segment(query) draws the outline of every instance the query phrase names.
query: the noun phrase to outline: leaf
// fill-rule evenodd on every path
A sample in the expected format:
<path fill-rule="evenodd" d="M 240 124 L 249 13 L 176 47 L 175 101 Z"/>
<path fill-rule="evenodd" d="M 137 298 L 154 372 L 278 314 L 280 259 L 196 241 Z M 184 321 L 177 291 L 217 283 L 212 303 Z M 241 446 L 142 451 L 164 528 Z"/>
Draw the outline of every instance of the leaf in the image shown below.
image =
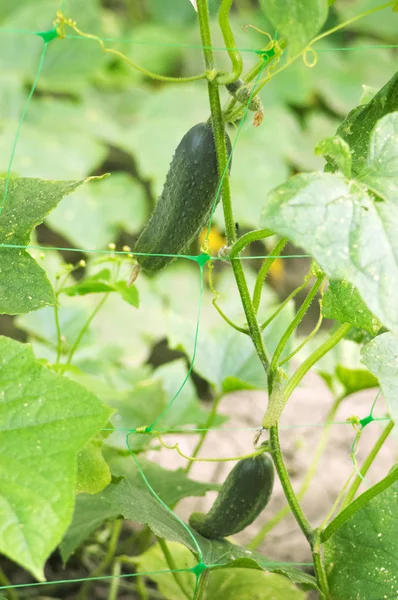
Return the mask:
<path fill-rule="evenodd" d="M 375 202 L 359 182 L 347 181 L 339 174 L 314 173 L 297 175 L 269 194 L 262 216 L 262 224 L 289 239 L 309 252 L 331 279 L 345 279 L 354 286 L 372 313 L 387 327 L 393 330 L 398 328 L 398 316 L 394 300 L 395 291 L 398 287 L 398 241 L 395 232 L 398 227 L 398 208 L 392 193 L 393 183 L 389 184 L 390 197 L 384 202 Z M 384 119 L 381 127 L 376 126 L 371 142 L 376 144 L 379 137 L 385 138 Z M 384 179 L 384 170 L 382 166 L 379 172 L 374 171 L 372 177 L 382 187 Z"/>
<path fill-rule="evenodd" d="M 335 373 L 337 378 L 341 384 L 342 384 L 347 395 L 352 394 L 358 391 L 371 388 L 378 387 L 378 379 L 368 371 L 364 369 L 351 369 L 341 365 L 337 365 Z"/>
<path fill-rule="evenodd" d="M 369 103 L 354 108 L 338 128 L 336 134 L 348 143 L 352 154 L 352 171 L 354 176 L 359 174 L 363 169 L 368 158 L 368 151 L 371 137 L 376 124 L 381 118 L 387 114 L 398 110 L 398 71 L 373 98 Z M 334 171 L 333 163 L 329 163 L 328 168 Z"/>
<path fill-rule="evenodd" d="M 27 570 L 40 580 L 44 579 L 43 568 L 45 561 L 60 541 L 72 518 L 76 480 L 76 454 L 107 421 L 111 412 L 96 397 L 74 382 L 46 369 L 35 359 L 30 346 L 1 336 L 0 341 L 0 386 L 2 390 L 0 438 L 0 451 L 3 458 L 0 468 L 0 519 L 2 523 L 0 534 L 0 551 Z"/>
<path fill-rule="evenodd" d="M 139 304 L 139 298 L 137 286 L 132 285 L 128 287 L 126 281 L 122 280 L 114 282 L 109 281 L 110 271 L 106 269 L 95 275 L 87 277 L 78 282 L 77 284 L 63 288 L 62 292 L 69 296 L 82 296 L 95 293 L 106 293 L 117 292 L 123 299 L 134 307 L 138 308 Z M 102 280 L 102 274 L 105 273 L 105 280 Z"/>
<path fill-rule="evenodd" d="M 335 319 L 343 323 L 349 323 L 360 329 L 364 330 L 375 336 L 383 325 L 374 317 L 360 297 L 358 292 L 351 284 L 343 280 L 338 281 L 331 281 L 328 289 L 322 299 L 322 310 L 324 317 L 331 319 Z"/>
<path fill-rule="evenodd" d="M 324 551 L 327 575 L 332 600 L 355 600 L 362 598 L 369 600 L 378 600 L 382 598 L 392 600 L 397 597 L 398 583 L 398 574 L 396 566 L 398 561 L 398 483 L 395 482 L 356 512 L 338 528 L 324 545 Z"/>
<path fill-rule="evenodd" d="M 60 233 L 76 246 L 91 249 L 102 249 L 110 243 L 116 241 L 120 231 L 126 231 L 132 234 L 139 232 L 147 220 L 148 212 L 147 203 L 143 187 L 135 180 L 125 173 L 116 173 L 109 177 L 92 185 L 83 187 L 67 201 L 61 202 L 55 211 L 47 218 L 46 223 L 55 231 Z"/>
<path fill-rule="evenodd" d="M 76 494 L 83 493 L 96 494 L 102 491 L 111 481 L 111 474 L 108 466 L 102 454 L 102 440 L 98 439 L 94 439 L 89 441 L 79 452 L 77 456 L 77 471 Z"/>
<path fill-rule="evenodd" d="M 357 32 L 364 32 L 370 34 L 378 40 L 381 39 L 396 44 L 396 14 L 393 12 L 394 6 L 387 6 L 384 10 L 380 10 L 360 19 L 356 19 L 349 24 L 350 31 Z M 351 19 L 362 13 L 375 8 L 375 4 L 373 0 L 354 0 L 349 2 L 336 2 L 336 10 L 340 23 Z"/>
<path fill-rule="evenodd" d="M 119 514 L 117 510 L 113 509 L 100 495 L 79 494 L 76 498 L 75 506 L 72 520 L 60 544 L 60 551 L 64 564 L 69 558 L 84 541 L 107 520 L 117 518 Z"/>
<path fill-rule="evenodd" d="M 240 546 L 236 546 L 225 540 L 209 540 L 192 531 L 189 527 L 177 519 L 172 512 L 163 507 L 160 502 L 147 492 L 131 486 L 124 478 L 116 484 L 108 486 L 100 496 L 116 511 L 126 518 L 142 524 L 147 524 L 156 535 L 171 541 L 182 543 L 193 552 L 197 554 L 197 548 L 192 537 L 193 535 L 202 550 L 203 562 L 209 565 L 214 564 L 221 565 L 225 568 L 246 568 L 257 569 L 281 574 L 289 578 L 292 582 L 301 584 L 307 589 L 316 587 L 314 578 L 296 568 L 284 563 L 272 562 L 259 553 L 250 551 Z"/>
<path fill-rule="evenodd" d="M 223 570 L 216 570 L 211 572 L 203 596 L 204 600 L 224 599 L 245 600 L 253 600 L 253 592 L 257 600 L 304 600 L 306 594 L 279 575 L 252 570 L 239 568 L 231 570 L 227 573 Z M 135 558 L 138 571 L 153 573 L 148 577 L 156 583 L 159 590 L 166 599 L 173 600 L 187 600 L 171 573 L 155 575 L 156 571 L 167 571 L 169 567 L 159 546 L 157 543 L 143 554 Z M 194 567 L 196 563 L 191 553 L 180 544 L 169 542 L 168 546 L 177 568 L 181 569 Z M 195 574 L 181 572 L 180 576 L 186 590 L 193 596 L 195 584 Z"/>
<path fill-rule="evenodd" d="M 289 50 L 290 54 L 294 56 L 301 51 L 304 47 L 318 32 L 325 22 L 328 14 L 328 0 L 306 0 L 306 3 L 299 0 L 261 0 L 260 4 L 266 16 L 277 30 L 279 35 L 287 38 Z"/>
<path fill-rule="evenodd" d="M 319 155 L 328 156 L 329 161 L 334 163 L 336 169 L 342 172 L 347 177 L 351 177 L 351 169 L 352 159 L 349 145 L 343 139 L 338 136 L 335 136 L 326 138 L 319 142 L 315 148 L 315 154 Z"/>
<path fill-rule="evenodd" d="M 71 182 L 44 181 L 37 179 L 10 179 L 8 191 L 0 216 L 0 244 L 25 246 L 29 244 L 31 234 L 34 228 L 41 223 L 46 215 L 59 203 L 62 198 L 76 190 L 85 181 Z M 54 293 L 45 273 L 41 268 L 25 250 L 20 248 L 0 248 L 0 314 L 22 314 L 42 308 L 47 305 L 53 305 L 55 301 Z M 6 179 L 0 179 L 0 198 L 4 198 Z"/>
<path fill-rule="evenodd" d="M 370 188 L 374 192 L 381 198 L 386 201 L 390 201 L 397 205 L 398 179 L 398 111 L 385 116 L 378 121 L 370 140 L 368 157 L 363 172 L 360 176 L 361 181 L 365 182 Z"/>
<path fill-rule="evenodd" d="M 362 348 L 362 361 L 375 377 L 379 380 L 391 417 L 398 424 L 398 337 L 390 332 L 379 335 Z"/>

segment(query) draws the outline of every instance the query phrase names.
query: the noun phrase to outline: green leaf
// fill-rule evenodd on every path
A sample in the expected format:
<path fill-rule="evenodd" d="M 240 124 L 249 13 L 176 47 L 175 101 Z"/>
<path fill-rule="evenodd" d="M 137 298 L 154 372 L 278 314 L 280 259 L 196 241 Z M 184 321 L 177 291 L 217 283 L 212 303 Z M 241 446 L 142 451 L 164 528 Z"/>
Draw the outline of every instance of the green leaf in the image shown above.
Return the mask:
<path fill-rule="evenodd" d="M 277 30 L 279 35 L 287 38 L 289 45 L 289 53 L 294 56 L 302 50 L 305 46 L 319 31 L 325 22 L 328 14 L 328 0 L 307 0 L 303 2 L 300 0 L 261 0 L 260 4 L 266 16 Z"/>
<path fill-rule="evenodd" d="M 133 285 L 127 287 L 126 281 L 122 280 L 115 282 L 109 282 L 110 271 L 106 269 L 95 275 L 87 277 L 77 283 L 77 284 L 63 288 L 62 292 L 69 296 L 83 296 L 88 294 L 117 292 L 126 302 L 137 308 L 139 305 L 139 296 L 137 287 Z M 105 280 L 101 280 L 104 273 Z"/>
<path fill-rule="evenodd" d="M 102 440 L 98 439 L 94 439 L 89 441 L 79 452 L 77 456 L 77 471 L 76 494 L 83 493 L 96 494 L 103 490 L 111 482 L 111 473 L 109 467 L 102 454 Z"/>
<path fill-rule="evenodd" d="M 279 573 L 287 577 L 294 583 L 302 584 L 307 589 L 316 587 L 314 578 L 296 568 L 285 563 L 273 562 L 257 552 L 253 552 L 224 540 L 209 540 L 190 530 L 188 526 L 184 525 L 168 510 L 164 507 L 148 492 L 141 490 L 130 485 L 124 478 L 118 483 L 109 485 L 101 495 L 110 507 L 126 518 L 142 524 L 147 524 L 156 535 L 171 541 L 182 543 L 193 552 L 197 554 L 197 548 L 189 532 L 194 536 L 201 549 L 204 563 L 221 565 L 225 568 L 249 568 Z"/>
<path fill-rule="evenodd" d="M 36 179 L 10 179 L 8 193 L 0 217 L 0 244 L 25 246 L 29 244 L 31 234 L 34 228 L 41 223 L 46 215 L 59 203 L 62 198 L 76 190 L 84 181 L 75 182 L 47 181 Z M 42 308 L 47 305 L 53 305 L 55 301 L 54 293 L 45 273 L 29 254 L 26 250 L 19 248 L 0 248 L 0 314 L 22 314 Z M 0 198 L 4 198 L 6 179 L 0 179 Z"/>
<path fill-rule="evenodd" d="M 396 14 L 392 5 L 362 18 L 356 20 L 350 23 L 349 28 L 351 32 L 364 32 L 376 38 L 378 44 L 380 40 L 390 41 L 392 44 L 396 44 Z M 349 2 L 336 2 L 335 7 L 340 23 L 352 19 L 362 13 L 373 9 L 379 5 L 372 0 L 353 0 Z"/>
<path fill-rule="evenodd" d="M 398 521 L 397 517 L 398 503 L 398 483 L 395 482 L 356 512 L 337 529 L 324 545 L 324 553 L 328 580 L 332 599 L 341 600 L 354 600 L 361 598 L 368 600 L 378 600 L 384 598 L 391 600 L 397 598 L 398 582 L 397 564 L 398 560 Z"/>
<path fill-rule="evenodd" d="M 100 495 L 79 494 L 76 499 L 72 522 L 70 524 L 60 544 L 60 550 L 63 562 L 66 563 L 69 558 L 82 543 L 97 529 L 107 520 L 117 518 L 119 514 L 118 510 L 113 509 Z"/>
<path fill-rule="evenodd" d="M 269 194 L 262 216 L 262 224 L 289 239 L 309 252 L 330 279 L 345 279 L 354 286 L 372 313 L 389 329 L 398 330 L 398 316 L 394 300 L 395 292 L 398 287 L 398 240 L 395 233 L 398 226 L 398 208 L 393 196 L 387 202 L 375 202 L 359 182 L 346 181 L 341 175 L 316 173 L 297 175 Z M 374 134 L 376 138 L 380 133 L 378 125 Z"/>
<path fill-rule="evenodd" d="M 339 281 L 331 281 L 328 289 L 322 299 L 322 310 L 324 317 L 331 319 L 335 319 L 342 323 L 349 323 L 360 329 L 364 330 L 375 336 L 383 325 L 374 317 L 360 297 L 358 292 L 353 285 L 346 281 L 341 280 Z"/>
<path fill-rule="evenodd" d="M 378 387 L 378 379 L 367 370 L 363 369 L 350 369 L 342 365 L 338 365 L 335 372 L 337 378 L 344 388 L 346 395 L 351 394 L 361 390 Z"/>
<path fill-rule="evenodd" d="M 388 332 L 380 335 L 375 338 L 362 348 L 362 361 L 375 377 L 379 380 L 391 417 L 398 424 L 398 336 Z"/>
<path fill-rule="evenodd" d="M 360 175 L 360 179 L 369 186 L 371 190 L 384 200 L 392 202 L 397 206 L 398 178 L 398 111 L 385 116 L 378 121 L 370 140 L 368 157 L 363 171 Z"/>
<path fill-rule="evenodd" d="M 43 569 L 45 561 L 60 541 L 72 518 L 75 492 L 77 454 L 94 434 L 107 422 L 110 412 L 96 397 L 74 382 L 46 369 L 35 359 L 30 346 L 1 336 L 0 341 L 0 385 L 2 392 L 0 427 L 0 451 L 3 458 L 0 469 L 0 512 L 3 525 L 0 535 L 0 551 L 41 580 L 44 578 Z"/>
<path fill-rule="evenodd" d="M 126 281 L 122 280 L 114 283 L 114 288 L 116 292 L 118 292 L 121 297 L 128 303 L 137 308 L 138 308 L 139 304 L 139 295 L 137 287 L 133 285 L 127 286 Z"/>
<path fill-rule="evenodd" d="M 85 186 L 65 202 L 61 202 L 55 211 L 47 218 L 46 222 L 51 228 L 64 236 L 75 246 L 90 249 L 103 249 L 111 242 L 116 241 L 120 231 L 126 231 L 132 234 L 139 232 L 147 220 L 148 210 L 144 189 L 137 181 L 125 173 L 116 173 L 109 177 L 90 186 Z"/>
<path fill-rule="evenodd" d="M 279 575 L 253 570 L 236 568 L 227 573 L 223 570 L 216 570 L 211 572 L 203 596 L 204 600 L 224 599 L 245 600 L 253 600 L 253 593 L 257 600 L 305 600 L 306 594 Z M 159 545 L 157 544 L 135 559 L 138 571 L 154 573 L 158 571 L 165 571 L 169 568 Z M 149 575 L 149 578 L 157 584 L 159 590 L 166 599 L 173 600 L 187 600 L 171 573 Z M 196 562 L 191 553 L 180 544 L 169 542 L 168 546 L 177 568 L 181 569 L 194 567 Z M 195 584 L 195 576 L 191 573 L 181 572 L 180 576 L 186 590 L 193 596 Z"/>
<path fill-rule="evenodd" d="M 352 169 L 353 175 L 358 175 L 363 169 L 368 158 L 368 151 L 370 143 L 370 139 L 377 122 L 385 115 L 398 110 L 398 71 L 377 94 L 373 98 L 369 103 L 354 108 L 338 128 L 336 134 L 348 143 L 352 154 Z M 329 169 L 333 171 L 335 167 L 329 163 Z"/>
<path fill-rule="evenodd" d="M 335 167 L 347 177 L 351 177 L 351 169 L 352 159 L 349 145 L 343 139 L 338 136 L 334 136 L 332 137 L 326 138 L 319 142 L 315 148 L 315 154 L 319 155 L 328 156 L 329 161 L 334 163 Z"/>

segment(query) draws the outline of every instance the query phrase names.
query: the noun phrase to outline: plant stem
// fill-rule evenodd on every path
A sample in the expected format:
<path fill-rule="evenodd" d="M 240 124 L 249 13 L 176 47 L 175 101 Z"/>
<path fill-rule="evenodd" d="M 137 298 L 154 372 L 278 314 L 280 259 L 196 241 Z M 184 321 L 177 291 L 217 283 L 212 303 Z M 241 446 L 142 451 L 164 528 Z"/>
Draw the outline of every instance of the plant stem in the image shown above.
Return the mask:
<path fill-rule="evenodd" d="M 174 579 L 184 596 L 189 600 L 191 600 L 191 594 L 186 589 L 184 583 L 181 578 L 181 574 L 179 572 L 175 572 L 179 570 L 178 569 L 173 557 L 167 545 L 166 541 L 162 538 L 156 536 L 160 547 L 166 560 L 167 564 L 171 571 Z"/>
<path fill-rule="evenodd" d="M 251 231 L 245 234 L 241 237 L 239 239 L 234 245 L 231 249 L 229 253 L 229 258 L 232 259 L 236 257 L 247 245 L 254 241 L 260 240 L 273 235 L 273 232 L 267 229 L 263 229 L 261 230 Z"/>
<path fill-rule="evenodd" d="M 137 585 L 137 591 L 139 595 L 141 600 L 149 600 L 149 592 L 147 587 L 145 584 L 144 578 L 142 576 L 138 576 L 136 579 Z"/>
<path fill-rule="evenodd" d="M 246 335 L 249 335 L 249 332 L 247 328 L 237 325 L 230 320 L 225 314 L 222 310 L 217 303 L 217 299 L 215 297 L 212 301 L 212 303 L 215 308 L 224 321 L 234 329 L 237 331 Z"/>
<path fill-rule="evenodd" d="M 320 532 L 317 530 L 315 530 L 315 539 L 312 551 L 312 553 L 314 564 L 314 568 L 317 581 L 319 587 L 323 598 L 325 599 L 329 598 L 329 594 L 327 578 L 322 559 L 321 549 Z"/>
<path fill-rule="evenodd" d="M 11 582 L 10 581 L 0 566 L 0 585 L 3 586 L 11 586 Z M 14 589 L 10 588 L 7 591 L 9 599 L 10 600 L 19 600 L 19 597 L 17 593 Z"/>
<path fill-rule="evenodd" d="M 110 292 L 103 295 L 103 297 L 91 314 L 82 328 L 71 349 L 67 359 L 66 364 L 71 364 L 74 354 L 79 346 L 91 323 L 102 307 L 106 301 L 109 296 Z"/>
<path fill-rule="evenodd" d="M 194 449 L 192 453 L 192 457 L 196 458 L 200 451 L 204 443 L 208 433 L 209 429 L 213 423 L 217 414 L 218 407 L 220 402 L 222 398 L 221 394 L 214 399 L 213 405 L 204 426 L 205 430 L 200 433 L 200 438 Z M 190 461 L 187 465 L 184 470 L 187 475 L 189 473 L 193 465 L 193 461 Z"/>
<path fill-rule="evenodd" d="M 232 245 L 236 240 L 235 222 L 233 216 L 227 162 L 225 139 L 225 127 L 221 107 L 218 86 L 214 83 L 208 80 L 208 88 L 209 98 L 219 173 L 222 174 L 222 198 L 227 241 L 227 245 Z M 232 266 L 244 309 L 251 337 L 264 368 L 268 371 L 269 358 L 265 349 L 255 313 L 251 301 L 250 295 L 241 262 L 233 259 Z M 208 5 L 207 0 L 198 0 L 197 3 L 199 24 L 204 55 L 206 68 L 214 68 L 214 59 L 211 47 L 211 38 L 210 34 Z"/>
<path fill-rule="evenodd" d="M 223 35 L 225 45 L 232 64 L 232 72 L 228 74 L 223 74 L 217 77 L 217 83 L 226 85 L 227 84 L 237 80 L 240 76 L 243 68 L 243 64 L 241 56 L 239 52 L 236 48 L 235 40 L 229 22 L 229 14 L 233 0 L 222 0 L 218 13 L 219 25 Z"/>
<path fill-rule="evenodd" d="M 61 354 L 62 350 L 62 336 L 59 318 L 59 317 L 58 294 L 56 297 L 56 302 L 54 306 L 54 313 L 56 330 L 57 340 L 57 348 L 56 361 L 55 365 L 60 363 Z"/>
<path fill-rule="evenodd" d="M 209 573 L 209 569 L 207 569 L 201 574 L 199 579 L 198 584 L 196 587 L 193 600 L 203 600 L 203 595 L 206 589 L 208 583 Z"/>
<path fill-rule="evenodd" d="M 269 271 L 276 258 L 280 253 L 283 249 L 287 242 L 287 238 L 282 238 L 275 246 L 271 252 L 270 257 L 265 259 L 258 273 L 254 289 L 253 296 L 253 304 L 255 312 L 257 313 L 260 305 L 261 297 L 263 289 L 264 282 Z"/>
<path fill-rule="evenodd" d="M 315 450 L 312 461 L 308 469 L 304 479 L 297 494 L 297 499 L 300 501 L 304 497 L 315 474 L 320 460 L 326 447 L 331 427 L 335 416 L 339 406 L 342 401 L 347 396 L 343 395 L 335 400 L 326 418 L 326 422 L 322 434 L 321 438 Z M 248 548 L 253 549 L 257 549 L 264 540 L 270 531 L 290 513 L 290 506 L 287 504 L 272 517 L 261 529 L 248 545 Z"/>
<path fill-rule="evenodd" d="M 297 288 L 280 304 L 275 312 L 263 323 L 262 323 L 260 327 L 261 331 L 267 328 L 267 327 L 277 316 L 290 301 L 300 292 L 307 287 L 309 281 L 305 281 L 302 285 Z"/>
<path fill-rule="evenodd" d="M 113 523 L 112 532 L 106 553 L 103 559 L 98 566 L 91 575 L 92 578 L 101 576 L 107 568 L 112 561 L 116 552 L 119 539 L 123 524 L 123 520 L 118 520 Z M 80 591 L 77 597 L 77 600 L 85 600 L 89 597 L 88 592 L 93 582 L 91 580 L 87 580 L 82 586 Z"/>
<path fill-rule="evenodd" d="M 283 489 L 291 511 L 293 514 L 298 524 L 312 548 L 314 539 L 314 533 L 302 510 L 294 491 L 284 462 L 279 440 L 278 425 L 276 425 L 270 428 L 270 449 L 273 460 Z"/>
<path fill-rule="evenodd" d="M 363 478 L 366 474 L 381 448 L 391 432 L 394 426 L 394 422 L 390 421 L 381 434 L 367 457 L 364 462 L 360 470 L 360 476 L 358 473 L 357 475 L 348 491 L 345 499 L 342 505 L 342 510 L 352 502 L 358 489 L 363 481 Z"/>
<path fill-rule="evenodd" d="M 320 314 L 317 322 L 314 328 L 306 338 L 287 356 L 281 361 L 280 360 L 279 366 L 281 366 L 292 359 L 316 334 L 321 326 L 323 319 L 321 300 L 320 301 Z"/>
<path fill-rule="evenodd" d="M 108 596 L 108 600 L 117 600 L 120 583 L 121 564 L 120 561 L 115 561 L 112 570 L 112 574 L 114 578 L 111 581 Z"/>
<path fill-rule="evenodd" d="M 287 342 L 303 318 L 319 289 L 324 278 L 324 274 L 318 276 L 313 286 L 290 324 L 282 336 L 273 355 L 270 367 L 270 374 L 275 372 L 278 366 L 280 357 L 285 347 Z"/>
<path fill-rule="evenodd" d="M 285 402 L 286 402 L 294 390 L 306 374 L 311 368 L 315 364 L 337 344 L 348 332 L 353 326 L 347 323 L 340 326 L 338 330 L 333 334 L 303 362 L 290 379 L 287 384 L 285 391 Z"/>

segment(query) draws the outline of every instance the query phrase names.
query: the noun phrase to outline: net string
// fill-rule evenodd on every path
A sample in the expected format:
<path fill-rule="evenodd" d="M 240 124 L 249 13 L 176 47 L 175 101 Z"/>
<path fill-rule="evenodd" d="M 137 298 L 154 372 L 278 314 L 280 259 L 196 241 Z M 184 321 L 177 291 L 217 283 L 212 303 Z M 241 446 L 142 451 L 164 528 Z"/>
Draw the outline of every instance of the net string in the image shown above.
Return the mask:
<path fill-rule="evenodd" d="M 130 452 L 150 493 L 182 524 L 191 536 L 198 551 L 199 562 L 196 566 L 190 569 L 163 570 L 144 573 L 121 574 L 116 576 L 108 575 L 98 577 L 56 581 L 1 586 L 0 590 L 78 582 L 134 577 L 140 575 L 151 575 L 178 572 L 190 572 L 195 574 L 198 582 L 200 574 L 197 567 L 209 568 L 223 565 L 203 565 L 202 560 L 202 554 L 199 545 L 187 526 L 158 496 L 147 479 L 134 453 L 130 448 L 128 437 L 137 430 L 128 430 L 126 437 L 126 445 Z M 0 208 L 0 214 L 3 209 L 8 194 L 11 171 L 21 129 L 31 100 L 33 96 L 41 74 L 47 49 L 49 42 L 56 37 L 53 29 L 46 32 L 32 32 L 28 30 L 12 30 L 5 28 L 0 28 L 2 32 L 40 35 L 43 39 L 44 45 L 40 56 L 39 65 L 25 105 L 18 124 L 9 162 L 4 193 Z M 202 254 L 197 256 L 153 254 L 150 256 L 171 256 L 177 258 L 184 258 L 198 262 L 200 267 L 201 287 L 192 360 L 186 377 L 175 395 L 166 408 L 158 417 L 151 426 L 147 427 L 146 433 L 150 433 L 152 428 L 172 405 L 180 393 L 194 367 L 199 331 L 200 313 L 203 291 L 203 266 L 207 260 L 228 260 L 228 257 L 210 257 Z M 131 252 L 110 250 L 91 250 L 25 245 L 1 244 L 0 247 L 47 250 L 66 250 L 84 252 L 116 254 L 125 254 L 131 256 Z M 245 256 L 237 259 L 258 259 L 269 258 L 269 256 Z M 310 255 L 285 255 L 278 258 L 302 258 Z M 312 566 L 312 563 L 287 563 L 288 566 Z M 360 46 L 351 48 L 331 49 L 325 51 L 342 50 L 361 50 Z M 243 51 L 258 54 L 262 51 L 251 49 L 239 49 Z M 394 48 L 398 46 L 389 45 L 387 46 L 373 46 L 367 48 Z M 185 44 L 177 46 L 202 49 L 202 46 L 190 46 Z M 222 181 L 226 173 L 226 169 L 222 176 L 219 188 L 218 195 L 221 191 Z M 66 36 L 70 39 L 85 39 L 78 36 Z M 62 12 L 65 8 L 66 0 L 62 1 Z M 233 144 L 236 145 L 240 129 Z M 123 40 L 107 39 L 107 41 L 121 41 Z M 219 50 L 228 51 L 224 48 L 213 48 Z M 244 117 L 246 116 L 249 102 L 249 98 Z M 372 420 L 379 420 L 371 414 Z M 288 427 L 291 428 L 302 427 L 302 425 Z M 217 428 L 209 428 L 208 430 L 221 430 Z M 258 431 L 258 428 L 247 428 L 248 429 Z M 322 423 L 312 426 L 324 426 Z M 281 567 L 283 563 L 274 563 Z M 369 418 L 363 427 L 370 422 Z M 196 431 L 204 431 L 197 427 Z M 129 43 L 134 43 L 134 40 L 129 40 Z"/>

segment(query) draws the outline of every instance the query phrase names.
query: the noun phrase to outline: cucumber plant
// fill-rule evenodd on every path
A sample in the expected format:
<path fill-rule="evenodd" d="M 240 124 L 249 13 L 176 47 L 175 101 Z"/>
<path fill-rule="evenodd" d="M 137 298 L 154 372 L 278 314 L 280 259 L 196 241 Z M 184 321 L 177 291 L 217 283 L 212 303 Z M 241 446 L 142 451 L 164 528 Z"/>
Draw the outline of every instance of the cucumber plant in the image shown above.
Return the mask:
<path fill-rule="evenodd" d="M 84 100 L 84 119 L 102 102 L 108 82 L 118 82 L 118 90 L 132 90 L 123 67 L 135 67 L 147 103 L 160 92 L 144 78 L 156 80 L 160 88 L 169 84 L 207 86 L 208 99 L 199 124 L 196 116 L 175 150 L 160 196 L 144 228 L 123 228 L 119 241 L 89 260 L 89 251 L 72 266 L 51 249 L 42 256 L 30 241 L 31 233 L 58 206 L 94 206 L 91 178 L 68 181 L 18 177 L 22 162 L 14 168 L 13 157 L 18 155 L 18 134 L 0 181 L 0 314 L 16 315 L 18 328 L 0 339 L 0 431 L 1 471 L 0 594 L 13 600 L 25 597 L 25 586 L 51 584 L 39 597 L 71 597 L 65 581 L 76 587 L 78 600 L 99 597 L 124 597 L 206 600 L 250 597 L 303 600 L 310 589 L 323 600 L 374 600 L 398 597 L 397 465 L 391 461 L 377 476 L 378 482 L 362 491 L 367 474 L 398 420 L 398 313 L 395 300 L 398 287 L 398 248 L 396 240 L 398 183 L 398 73 L 386 77 L 380 89 L 367 88 L 360 104 L 345 116 L 334 134 L 318 141 L 314 152 L 325 159 L 322 171 L 297 173 L 266 193 L 256 184 L 263 208 L 255 229 L 242 233 L 235 220 L 238 193 L 229 174 L 239 167 L 231 149 L 239 146 L 248 111 L 255 112 L 253 126 L 266 125 L 270 110 L 258 95 L 302 60 L 308 70 L 317 63 L 317 43 L 333 33 L 350 40 L 362 26 L 376 36 L 391 35 L 390 23 L 396 16 L 396 0 L 354 13 L 360 3 L 347 7 L 329 0 L 260 0 L 261 16 L 278 35 L 256 51 L 256 63 L 247 70 L 233 35 L 237 21 L 231 12 L 233 0 L 196 0 L 185 22 L 199 31 L 205 69 L 198 75 L 175 77 L 179 58 L 171 51 L 170 75 L 158 56 L 152 57 L 155 69 L 147 70 L 58 12 L 54 29 L 39 34 L 45 44 L 37 76 L 16 131 L 22 130 L 49 43 L 61 43 L 69 26 L 74 35 L 91 40 L 121 63 L 106 63 L 85 99 L 74 97 L 65 114 L 75 115 L 76 105 Z M 380 388 L 386 408 L 346 420 L 353 435 L 352 473 L 332 505 L 323 507 L 323 522 L 314 524 L 301 503 L 326 447 L 330 426 L 345 399 L 359 390 Z M 287 404 L 311 368 L 320 371 L 334 398 L 323 434 L 300 490 L 294 487 L 280 437 L 280 422 Z M 205 344 L 201 345 L 200 311 L 194 328 L 185 328 L 183 319 L 169 310 L 183 283 L 190 292 L 192 271 L 167 269 L 173 261 L 190 251 L 221 199 L 226 243 L 218 256 L 210 256 L 208 243 L 194 259 L 199 263 L 200 299 L 212 297 L 223 329 L 208 330 Z M 219 404 L 228 391 L 266 389 L 267 401 L 253 440 L 242 456 L 205 458 L 201 451 L 210 430 L 221 428 L 225 417 L 218 414 Z M 289 241 L 312 257 L 309 273 L 279 306 L 264 311 L 265 280 Z M 292 514 L 313 559 L 305 568 L 264 556 L 260 550 L 267 535 L 288 514 Z M 132 149 L 123 130 L 130 116 L 115 114 L 88 151 L 103 158 L 88 163 L 86 175 L 113 164 L 115 139 L 121 152 Z M 54 89 L 47 78 L 43 88 L 54 97 L 32 100 L 36 118 L 43 110 L 61 127 L 71 80 L 58 74 Z M 223 276 L 211 273 L 216 259 L 228 263 L 239 298 L 242 320 L 236 323 L 224 313 L 216 289 Z M 223 484 L 195 480 L 188 476 L 196 461 L 236 462 Z M 150 183 L 135 166 L 129 168 L 135 179 L 121 178 L 117 206 L 129 201 L 128 189 L 153 202 Z M 200 496 L 210 491 L 219 493 L 208 513 L 193 512 L 186 523 L 174 510 L 182 498 Z M 169 16 L 164 3 L 139 0 L 125 10 L 139 23 L 159 11 L 162 33 Z M 364 463 L 357 465 L 356 452 L 365 428 L 377 419 L 384 425 Z M 213 48 L 211 11 L 215 7 L 231 70 L 219 66 Z M 362 365 L 338 364 L 329 372 L 323 359 L 355 343 Z M 170 344 L 188 357 L 157 366 L 154 343 L 169 335 Z M 295 334 L 316 297 L 320 300 L 320 319 L 308 335 L 295 344 Z M 161 448 L 176 452 L 187 461 L 184 469 L 164 469 L 152 456 Z M 271 236 L 276 246 L 254 272 L 246 260 L 254 242 L 265 248 Z M 211 410 L 204 409 L 190 376 L 194 372 L 207 382 L 213 402 Z M 164 434 L 199 437 L 190 454 L 164 439 Z M 45 222 L 67 238 L 69 212 Z M 274 474 L 286 504 L 271 511 Z M 77 575 L 61 580 L 57 552 Z M 258 529 L 245 546 L 228 537 L 242 532 L 250 538 L 254 521 Z M 133 286 L 125 282 L 132 267 L 143 270 Z M 111 213 L 105 232 L 117 230 L 118 219 Z M 29 79 L 18 64 L 20 90 Z M 156 121 L 160 104 L 155 102 L 147 113 Z M 330 329 L 319 331 L 323 318 L 335 321 Z M 253 141 L 257 159 L 262 163 L 261 144 Z M 241 15 L 251 3 L 235 1 Z M 121 25 L 120 6 L 109 3 Z M 255 159 L 245 175 L 256 178 Z M 112 146 L 106 159 L 103 154 L 104 139 Z M 177 323 L 171 334 L 166 328 L 168 319 Z M 162 132 L 151 140 L 154 154 Z M 304 293 L 296 309 L 289 301 Z M 331 85 L 334 74 L 325 73 L 324 80 Z M 124 95 L 114 100 L 122 111 Z M 73 63 L 76 70 L 82 67 L 80 58 Z M 30 343 L 20 342 L 22 330 Z M 280 140 L 268 139 L 272 148 Z"/>

